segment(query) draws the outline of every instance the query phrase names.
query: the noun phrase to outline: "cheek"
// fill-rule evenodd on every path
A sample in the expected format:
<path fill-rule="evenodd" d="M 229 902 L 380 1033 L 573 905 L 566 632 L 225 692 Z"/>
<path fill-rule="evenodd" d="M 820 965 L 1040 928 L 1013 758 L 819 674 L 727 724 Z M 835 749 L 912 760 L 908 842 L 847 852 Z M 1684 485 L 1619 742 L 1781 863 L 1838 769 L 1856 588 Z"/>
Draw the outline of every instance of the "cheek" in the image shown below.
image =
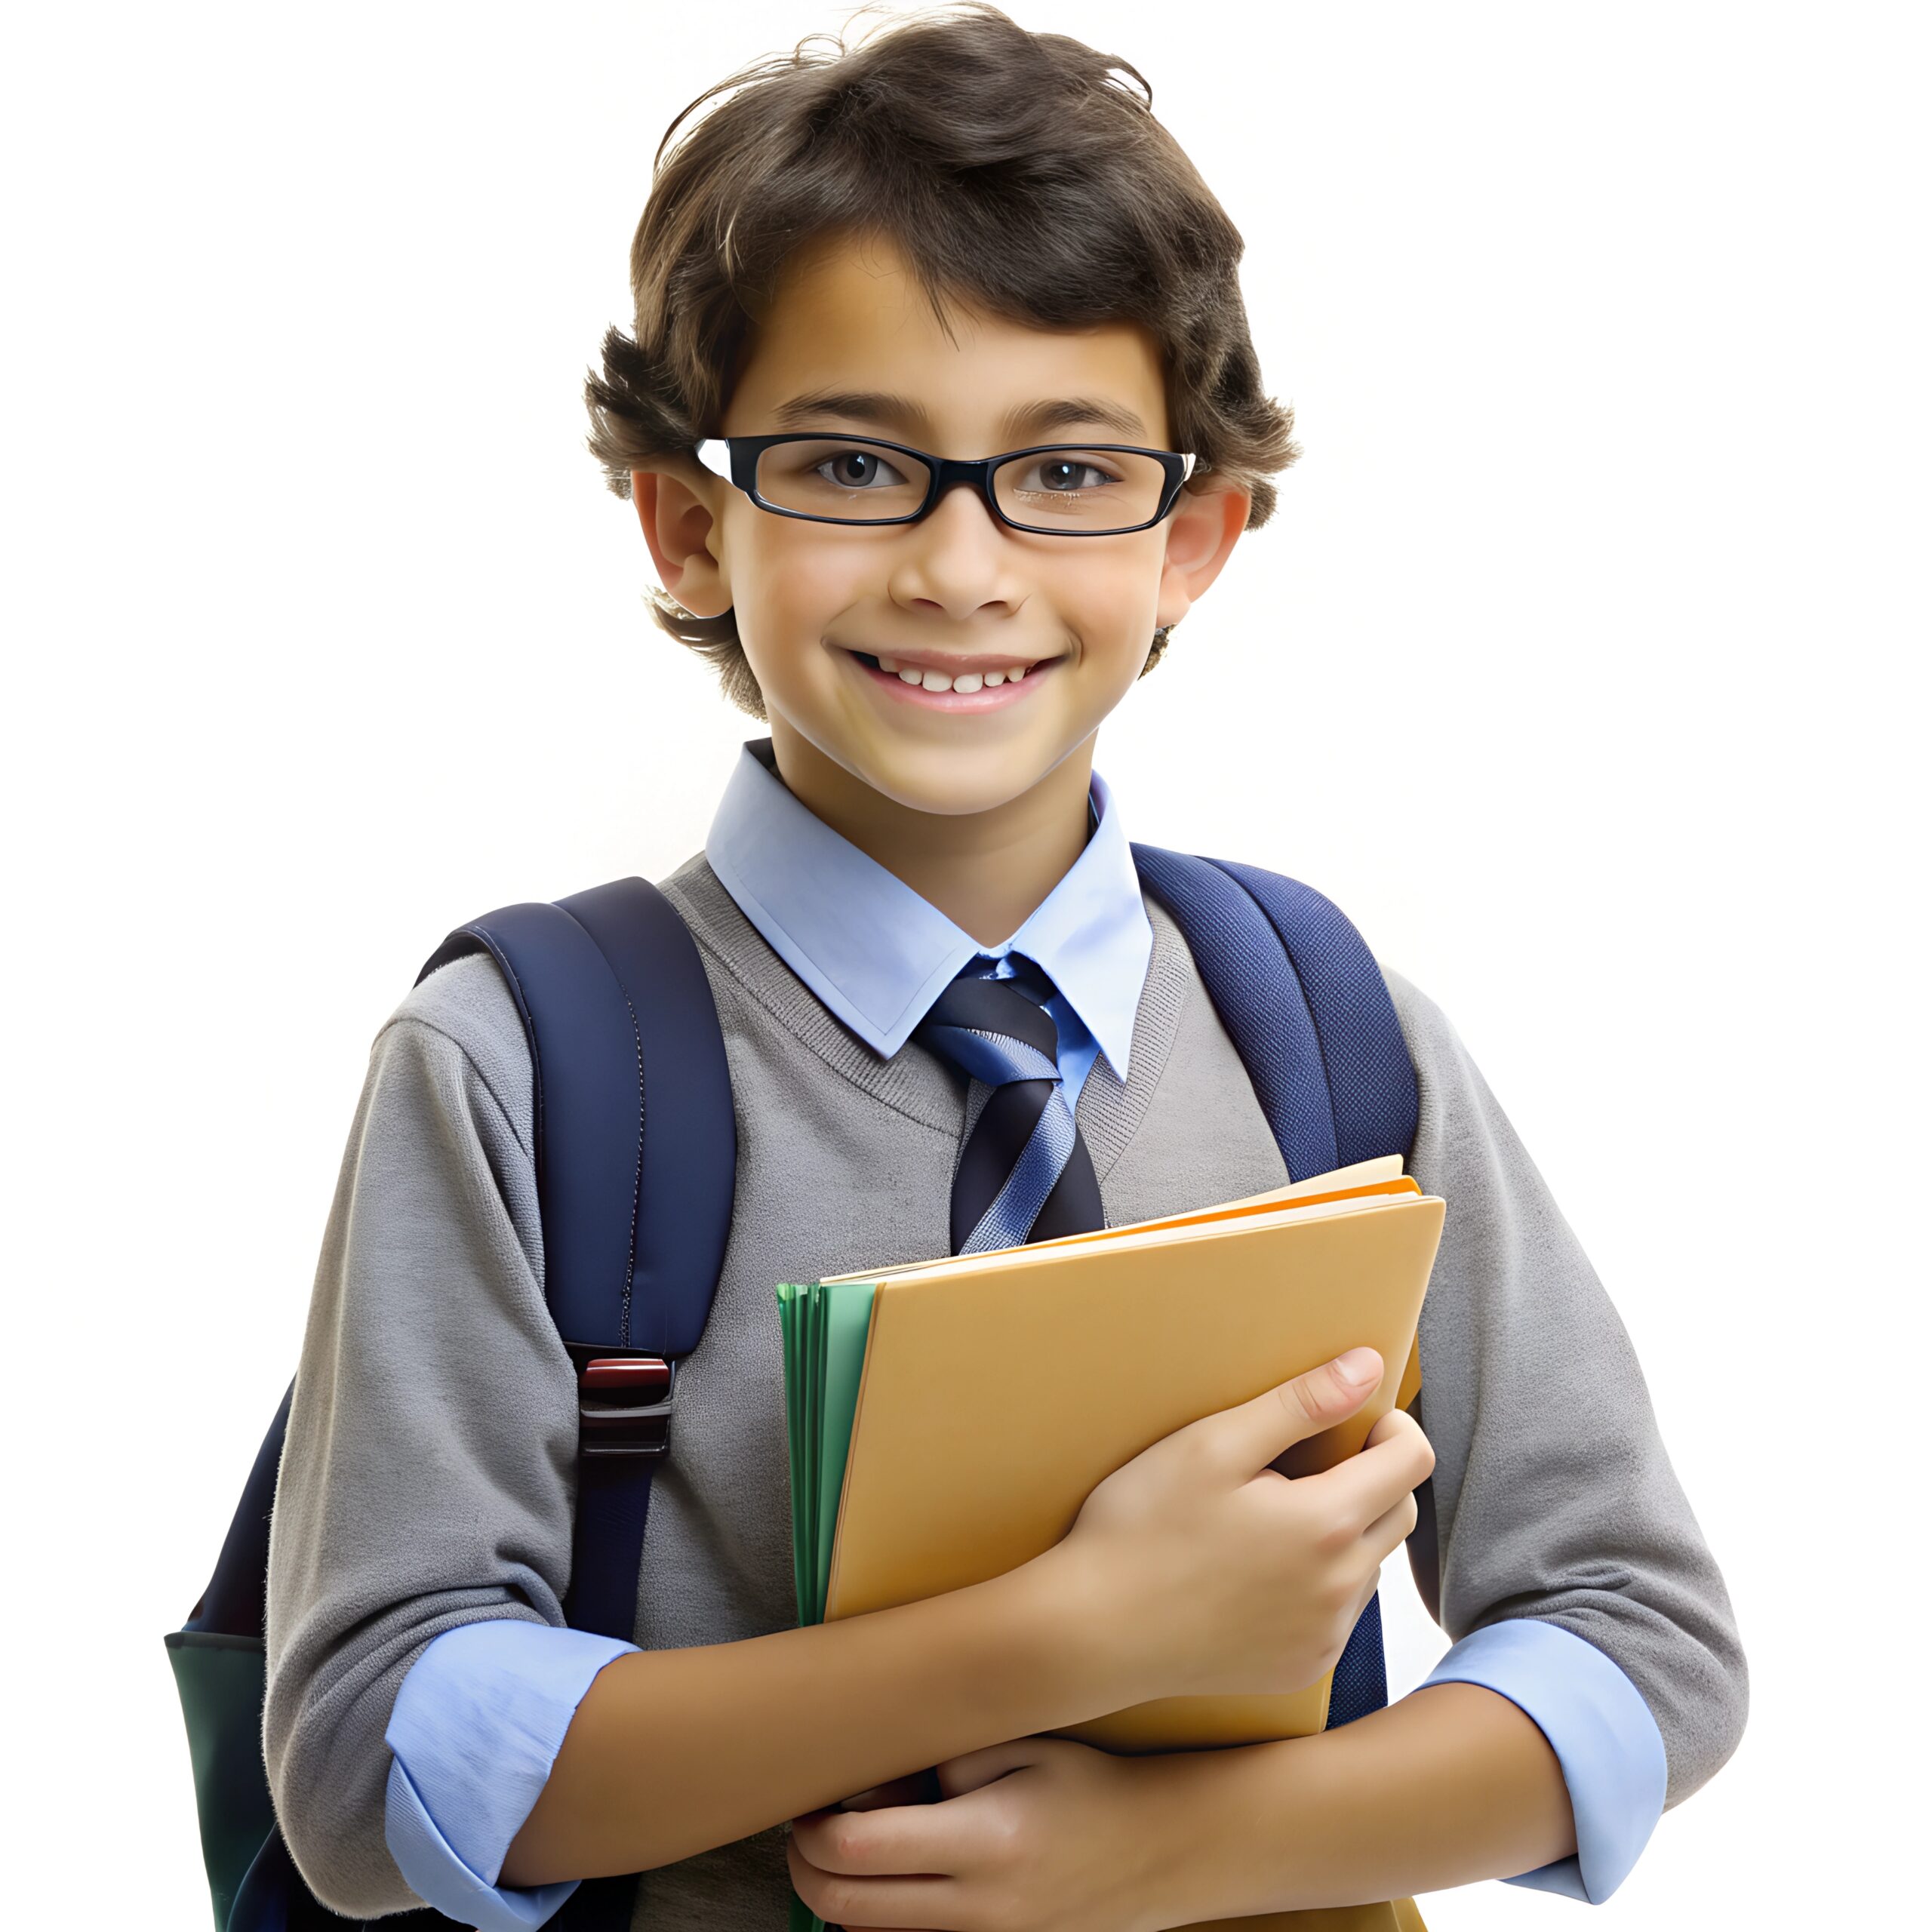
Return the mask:
<path fill-rule="evenodd" d="M 757 534 L 757 552 L 746 574 L 751 589 L 734 598 L 741 635 L 753 647 L 815 641 L 862 597 L 864 564 L 858 546 L 826 542 L 822 531 L 809 524 L 767 516 Z"/>
<path fill-rule="evenodd" d="M 1088 651 L 1096 656 L 1143 654 L 1151 638 L 1158 598 L 1159 553 L 1140 544 L 1132 551 L 1100 551 L 1069 564 L 1062 573 L 1059 598 L 1060 612 L 1068 627 L 1081 638 Z"/>

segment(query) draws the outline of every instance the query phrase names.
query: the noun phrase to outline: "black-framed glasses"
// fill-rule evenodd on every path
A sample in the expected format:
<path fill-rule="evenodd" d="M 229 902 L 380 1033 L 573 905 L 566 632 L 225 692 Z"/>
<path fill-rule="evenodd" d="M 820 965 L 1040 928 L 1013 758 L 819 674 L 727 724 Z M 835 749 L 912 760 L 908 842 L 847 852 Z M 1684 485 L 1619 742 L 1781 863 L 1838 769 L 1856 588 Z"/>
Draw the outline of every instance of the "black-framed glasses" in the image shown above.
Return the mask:
<path fill-rule="evenodd" d="M 1192 454 L 1106 444 L 1060 444 L 1035 446 L 980 460 L 953 460 L 881 439 L 811 432 L 706 440 L 695 446 L 697 461 L 744 491 L 758 507 L 777 515 L 838 524 L 874 525 L 915 522 L 930 513 L 948 489 L 961 483 L 974 487 L 1000 521 L 1024 531 L 1068 536 L 1113 535 L 1147 528 L 1168 515 L 1196 462 Z"/>

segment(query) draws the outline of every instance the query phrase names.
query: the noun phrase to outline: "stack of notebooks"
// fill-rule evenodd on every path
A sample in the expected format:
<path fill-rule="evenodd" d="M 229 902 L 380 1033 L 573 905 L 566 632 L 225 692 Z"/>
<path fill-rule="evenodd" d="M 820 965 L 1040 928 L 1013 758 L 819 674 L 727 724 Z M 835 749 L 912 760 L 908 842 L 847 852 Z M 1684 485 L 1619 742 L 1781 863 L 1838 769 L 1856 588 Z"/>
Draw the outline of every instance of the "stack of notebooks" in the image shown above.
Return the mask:
<path fill-rule="evenodd" d="M 1027 1562 L 1062 1540 L 1094 1486 L 1161 1437 L 1365 1343 L 1385 1361 L 1383 1383 L 1346 1421 L 1294 1447 L 1274 1466 L 1291 1475 L 1314 1473 L 1358 1451 L 1380 1416 L 1411 1401 L 1420 1384 L 1416 1329 L 1444 1212 L 1390 1156 L 1309 1178 L 1272 1192 L 1175 1217 L 977 1255 L 958 1257 L 777 1288 L 784 1343 L 796 1592 L 801 1624 L 862 1614 L 981 1582 Z M 1169 1697 L 1138 1704 L 1054 1733 L 1118 1752 L 1195 1749 L 1315 1734 L 1325 1726 L 1331 1678 L 1294 1694 Z M 1422 1925 L 1411 1900 L 1228 1921 L 1241 1932 L 1394 1932 Z M 794 1899 L 794 1929 L 820 1924 Z"/>

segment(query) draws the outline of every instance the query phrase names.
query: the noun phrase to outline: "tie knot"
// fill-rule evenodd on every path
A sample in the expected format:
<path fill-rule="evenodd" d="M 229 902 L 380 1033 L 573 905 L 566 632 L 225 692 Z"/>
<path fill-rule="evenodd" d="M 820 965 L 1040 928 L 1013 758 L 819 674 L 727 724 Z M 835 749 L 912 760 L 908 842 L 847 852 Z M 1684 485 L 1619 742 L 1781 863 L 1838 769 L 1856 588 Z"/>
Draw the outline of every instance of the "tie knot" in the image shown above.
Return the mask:
<path fill-rule="evenodd" d="M 1006 956 L 1012 970 L 1011 977 L 994 983 L 1011 986 L 1036 1005 L 1044 1008 L 1055 991 L 1054 981 L 1037 963 L 1024 954 L 1011 953 Z"/>
<path fill-rule="evenodd" d="M 996 978 L 997 964 L 983 954 L 969 963 L 943 992 L 915 1032 L 931 1049 L 972 1075 L 996 1086 L 1023 1079 L 1059 1080 L 1057 1027 L 1043 1003 L 1053 992 L 1052 982 L 1035 963 L 1020 955 L 1011 955 L 1013 977 Z"/>

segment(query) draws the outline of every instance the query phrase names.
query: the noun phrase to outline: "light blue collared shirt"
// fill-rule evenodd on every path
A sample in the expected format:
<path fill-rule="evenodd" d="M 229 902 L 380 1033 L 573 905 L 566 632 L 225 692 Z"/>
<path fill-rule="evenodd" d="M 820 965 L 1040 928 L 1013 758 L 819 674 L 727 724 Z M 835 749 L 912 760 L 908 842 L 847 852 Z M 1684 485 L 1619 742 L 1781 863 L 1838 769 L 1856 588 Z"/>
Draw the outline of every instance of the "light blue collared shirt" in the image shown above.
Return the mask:
<path fill-rule="evenodd" d="M 1100 774 L 1091 780 L 1091 832 L 1075 864 L 1007 942 L 986 947 L 812 814 L 782 783 L 764 740 L 746 746 L 722 796 L 706 846 L 706 860 L 748 919 L 826 1007 L 881 1056 L 897 1053 L 961 967 L 983 953 L 1010 971 L 1009 954 L 1030 958 L 1051 978 L 1064 1092 L 1071 1106 L 1098 1056 L 1124 1081 L 1152 938 L 1124 829 Z M 393 1756 L 386 1795 L 386 1841 L 411 1888 L 446 1915 L 490 1932 L 530 1932 L 556 1912 L 577 1881 L 518 1890 L 496 1884 L 504 1857 L 540 1792 L 573 1715 L 599 1669 L 636 1645 L 516 1618 L 463 1625 L 433 1639 L 404 1678 L 386 1737 Z M 1485 1626 L 1452 1647 L 1426 1682 L 1477 1682 L 1512 1700 L 1538 1724 L 1558 1755 L 1577 1821 L 1578 1853 L 1508 1881 L 1598 1903 L 1614 1893 L 1644 1847 L 1663 1808 L 1666 1762 L 1660 1734 L 1640 1692 L 1605 1653 L 1557 1624 L 1520 1617 Z"/>
<path fill-rule="evenodd" d="M 951 980 L 977 955 L 992 958 L 1011 977 L 1008 955 L 1017 952 L 1038 964 L 1055 985 L 1046 1008 L 1059 1027 L 1063 1092 L 1072 1107 L 1098 1051 L 1120 1081 L 1126 1079 L 1136 1013 L 1153 941 L 1129 844 L 1105 782 L 1096 772 L 1091 779 L 1091 832 L 1072 866 L 1014 934 L 1001 945 L 983 946 L 900 880 L 813 814 L 777 775 L 768 739 L 745 746 L 715 813 L 705 849 L 707 861 L 749 920 L 826 1007 L 882 1057 L 896 1054 Z"/>

